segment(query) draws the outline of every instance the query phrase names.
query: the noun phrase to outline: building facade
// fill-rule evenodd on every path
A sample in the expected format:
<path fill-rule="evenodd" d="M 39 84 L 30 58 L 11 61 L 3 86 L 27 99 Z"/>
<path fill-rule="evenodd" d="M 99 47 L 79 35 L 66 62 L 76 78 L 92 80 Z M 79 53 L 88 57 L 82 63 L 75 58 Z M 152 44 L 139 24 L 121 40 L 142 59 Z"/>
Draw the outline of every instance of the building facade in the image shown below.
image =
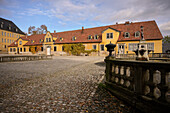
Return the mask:
<path fill-rule="evenodd" d="M 7 52 L 8 50 L 8 46 L 11 44 L 20 37 L 22 36 L 26 36 L 25 35 L 12 21 L 1 18 L 0 19 L 0 52 Z"/>
<path fill-rule="evenodd" d="M 129 54 L 134 53 L 133 51 L 137 49 L 138 44 L 141 39 L 141 29 L 142 29 L 144 36 L 145 42 L 147 43 L 149 51 L 150 49 L 154 53 L 162 53 L 162 35 L 155 21 L 148 21 L 144 22 L 136 22 L 134 23 L 126 22 L 122 24 L 118 24 L 99 27 L 83 29 L 85 28 L 83 26 L 82 29 L 77 30 L 69 31 L 54 33 L 47 32 L 46 34 L 35 35 L 20 37 L 8 47 L 9 54 L 29 54 L 33 53 L 44 54 L 50 55 L 48 54 L 62 54 L 63 52 L 63 45 L 66 44 L 70 44 L 81 43 L 85 46 L 85 50 L 90 50 L 94 49 L 98 51 L 98 55 L 105 55 L 107 54 L 107 50 L 105 46 L 107 44 L 111 42 L 111 43 L 116 44 L 116 46 L 115 50 L 116 54 Z"/>

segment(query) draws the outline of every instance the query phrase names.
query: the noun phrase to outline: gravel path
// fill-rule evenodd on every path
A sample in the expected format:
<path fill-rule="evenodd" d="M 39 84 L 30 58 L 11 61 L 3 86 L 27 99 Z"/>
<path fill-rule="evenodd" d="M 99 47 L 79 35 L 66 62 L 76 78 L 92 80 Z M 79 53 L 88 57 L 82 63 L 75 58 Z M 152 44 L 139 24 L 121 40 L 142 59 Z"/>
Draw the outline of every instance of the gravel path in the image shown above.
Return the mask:
<path fill-rule="evenodd" d="M 125 113 L 130 111 L 131 109 L 109 93 L 104 89 L 102 87 L 98 87 L 98 83 L 104 75 L 105 66 L 101 65 L 95 65 L 104 60 L 102 57 L 54 57 L 54 60 L 38 61 L 23 62 L 7 63 L 0 63 L 0 89 L 1 87 L 0 96 L 0 112 L 13 112 L 11 113 L 20 112 L 18 113 L 37 112 L 54 113 L 56 112 L 61 113 L 68 112 L 66 113 L 80 112 L 84 113 L 85 112 L 95 112 L 99 113 L 112 112 L 114 113 L 123 112 Z"/>

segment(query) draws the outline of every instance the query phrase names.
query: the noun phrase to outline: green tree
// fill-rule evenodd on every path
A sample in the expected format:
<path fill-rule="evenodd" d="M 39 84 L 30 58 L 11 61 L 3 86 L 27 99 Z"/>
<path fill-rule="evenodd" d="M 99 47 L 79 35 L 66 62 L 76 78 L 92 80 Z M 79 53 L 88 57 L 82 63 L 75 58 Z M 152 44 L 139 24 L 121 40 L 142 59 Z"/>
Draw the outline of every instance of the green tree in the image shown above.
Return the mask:
<path fill-rule="evenodd" d="M 168 35 L 164 37 L 162 41 L 164 42 L 162 43 L 170 43 L 170 35 L 169 37 Z"/>

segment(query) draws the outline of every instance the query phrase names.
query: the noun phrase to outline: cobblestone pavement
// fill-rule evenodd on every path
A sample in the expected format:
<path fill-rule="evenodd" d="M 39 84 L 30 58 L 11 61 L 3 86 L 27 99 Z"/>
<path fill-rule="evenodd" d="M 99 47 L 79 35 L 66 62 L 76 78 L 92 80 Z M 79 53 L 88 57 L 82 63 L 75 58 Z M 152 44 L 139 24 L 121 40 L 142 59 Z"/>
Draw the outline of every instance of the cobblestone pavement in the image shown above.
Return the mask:
<path fill-rule="evenodd" d="M 111 112 L 114 113 L 122 113 L 120 112 L 126 113 L 131 111 L 131 108 L 125 105 L 124 103 L 113 96 L 107 91 L 101 87 L 98 87 L 98 84 L 104 74 L 105 66 L 95 64 L 96 62 L 103 61 L 103 57 L 54 57 L 54 60 L 34 61 L 25 62 L 5 63 L 0 63 L 0 89 L 1 87 L 0 96 L 0 111 L 1 113 L 5 112 L 9 112 L 13 113 L 17 112 L 20 113 L 35 112 L 56 113 L 54 112 L 61 113 L 65 112 L 70 113 L 77 113 L 75 112 L 82 113 L 88 112 L 107 113 Z"/>

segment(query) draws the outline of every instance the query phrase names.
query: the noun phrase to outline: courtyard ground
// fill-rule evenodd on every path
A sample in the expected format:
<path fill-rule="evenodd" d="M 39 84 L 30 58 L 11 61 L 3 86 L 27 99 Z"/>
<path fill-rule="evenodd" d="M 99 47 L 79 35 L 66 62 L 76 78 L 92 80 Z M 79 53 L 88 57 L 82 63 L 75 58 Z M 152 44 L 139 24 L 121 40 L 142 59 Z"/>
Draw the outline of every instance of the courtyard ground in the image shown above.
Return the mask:
<path fill-rule="evenodd" d="M 110 93 L 103 88 L 98 85 L 104 77 L 105 70 L 104 57 L 89 57 L 83 56 L 85 57 L 73 56 L 60 56 L 56 57 L 54 56 L 52 60 L 28 61 L 20 62 L 16 62 L 0 63 L 0 113 L 7 112 L 13 112 L 11 113 L 17 112 L 21 113 L 34 112 L 57 113 L 55 112 L 61 113 L 65 112 L 70 113 L 78 112 L 79 113 L 89 112 L 104 113 L 110 113 L 108 112 L 117 113 L 131 113 L 131 107 L 130 107 L 110 94 Z"/>

